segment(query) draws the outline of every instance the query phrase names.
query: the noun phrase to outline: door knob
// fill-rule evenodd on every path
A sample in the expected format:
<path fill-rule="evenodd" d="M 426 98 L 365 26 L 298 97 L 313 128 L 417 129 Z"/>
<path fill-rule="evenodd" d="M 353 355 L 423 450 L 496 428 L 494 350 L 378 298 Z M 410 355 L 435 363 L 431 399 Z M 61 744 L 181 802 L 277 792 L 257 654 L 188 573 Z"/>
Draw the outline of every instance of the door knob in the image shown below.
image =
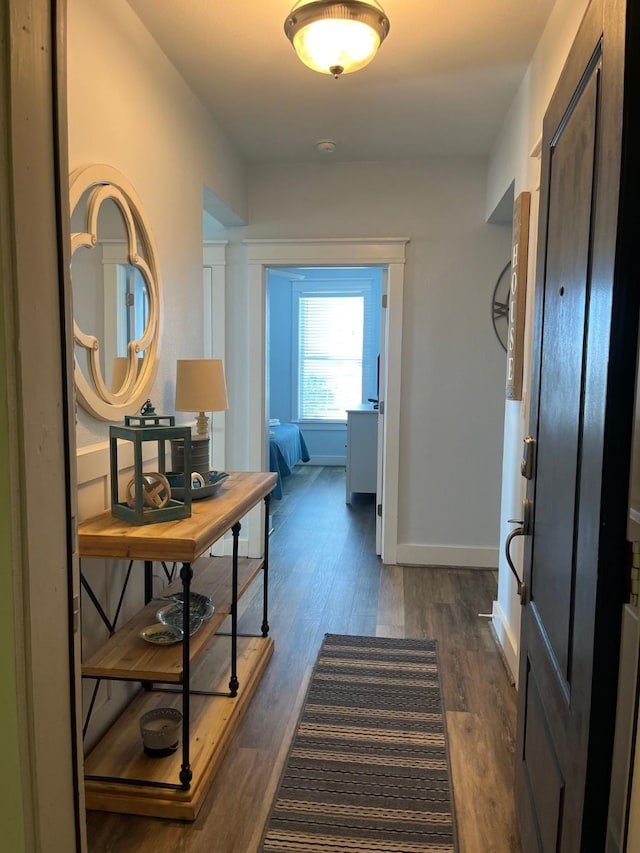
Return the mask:
<path fill-rule="evenodd" d="M 530 529 L 531 507 L 531 502 L 527 497 L 523 501 L 523 506 L 522 519 L 509 519 L 508 522 L 520 525 L 510 532 L 507 537 L 505 543 L 505 556 L 509 567 L 517 582 L 517 591 L 520 598 L 521 605 L 526 604 L 526 585 L 519 575 L 511 558 L 510 551 L 511 544 L 516 537 L 529 535 Z"/>

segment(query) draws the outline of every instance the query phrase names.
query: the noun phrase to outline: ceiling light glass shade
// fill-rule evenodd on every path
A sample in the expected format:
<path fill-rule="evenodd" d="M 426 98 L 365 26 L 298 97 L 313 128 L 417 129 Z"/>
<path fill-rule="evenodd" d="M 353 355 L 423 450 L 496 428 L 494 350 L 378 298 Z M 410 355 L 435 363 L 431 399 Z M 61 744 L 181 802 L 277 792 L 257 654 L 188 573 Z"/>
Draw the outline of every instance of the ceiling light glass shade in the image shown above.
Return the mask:
<path fill-rule="evenodd" d="M 339 3 L 328 0 L 301 0 L 294 6 L 285 23 L 284 29 L 302 62 L 313 70 L 336 77 L 359 70 L 371 61 L 389 31 L 389 21 L 379 4 L 373 0 L 345 0 Z"/>

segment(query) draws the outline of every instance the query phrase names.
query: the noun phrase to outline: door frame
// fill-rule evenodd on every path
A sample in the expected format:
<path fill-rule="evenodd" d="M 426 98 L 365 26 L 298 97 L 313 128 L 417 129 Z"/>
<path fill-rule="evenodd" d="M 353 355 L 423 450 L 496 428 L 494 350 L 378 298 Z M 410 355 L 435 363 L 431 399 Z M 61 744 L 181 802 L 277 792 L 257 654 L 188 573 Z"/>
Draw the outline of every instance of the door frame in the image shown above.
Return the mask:
<path fill-rule="evenodd" d="M 381 315 L 379 333 L 378 378 L 377 406 L 378 410 L 377 425 L 376 472 L 376 504 L 382 500 L 386 479 L 384 449 L 386 423 L 384 418 L 386 394 L 386 383 L 388 375 L 386 367 L 387 362 L 388 326 L 387 308 L 389 299 L 389 275 L 388 268 L 383 268 L 381 284 Z M 378 510 L 376 505 L 375 548 L 376 555 L 382 555 L 383 537 L 383 518 L 378 514 Z M 380 404 L 382 400 L 382 414 L 380 410 Z"/>
<path fill-rule="evenodd" d="M 348 290 L 352 284 L 357 288 L 363 280 L 371 282 L 371 278 L 367 279 L 367 273 L 378 273 L 380 278 L 379 291 L 371 296 L 376 302 L 379 319 L 369 333 L 377 351 L 377 370 L 376 437 L 375 459 L 376 485 L 374 496 L 376 505 L 375 522 L 375 555 L 381 555 L 382 531 L 382 518 L 376 507 L 382 505 L 383 473 L 384 420 L 378 402 L 385 399 L 384 388 L 379 378 L 384 379 L 386 336 L 386 309 L 388 268 L 384 266 L 355 267 L 357 274 L 355 278 L 342 278 L 341 274 L 346 268 L 322 265 L 314 267 L 314 271 L 326 271 L 328 277 L 322 280 L 323 288 L 330 280 L 332 288 Z M 275 278 L 283 278 L 288 281 L 293 296 L 299 284 L 304 291 L 307 288 L 295 279 L 306 278 L 293 270 L 293 280 L 287 277 L 287 268 L 267 267 L 267 315 L 271 314 L 270 297 L 270 288 Z M 267 374 L 266 381 L 266 399 L 267 419 L 273 414 L 270 402 L 270 343 L 269 317 L 266 319 L 266 336 L 265 361 Z M 346 458 L 343 453 L 342 457 L 330 455 L 328 464 L 345 468 Z M 346 436 L 346 420 L 341 424 L 334 422 L 322 429 L 339 429 Z M 305 283 L 312 291 L 318 280 L 312 279 Z M 291 329 L 290 337 L 297 340 L 297 325 L 295 331 Z M 305 429 L 314 429 L 305 423 Z M 347 494 L 347 503 L 351 502 Z M 296 317 L 296 309 L 292 314 Z M 370 385 L 370 390 L 376 390 Z M 355 269 L 350 267 L 345 270 Z"/>
<path fill-rule="evenodd" d="M 384 380 L 380 386 L 386 389 L 384 438 L 382 452 L 384 473 L 382 501 L 382 532 L 381 555 L 383 563 L 395 565 L 397 549 L 402 333 L 402 323 L 405 251 L 410 238 L 317 238 L 319 239 L 244 240 L 247 254 L 249 294 L 248 309 L 249 385 L 249 466 L 255 470 L 266 470 L 266 451 L 264 437 L 268 414 L 266 410 L 266 277 L 268 267 L 333 266 L 372 266 L 386 268 L 388 288 L 386 317 L 382 318 L 385 328 L 387 357 L 384 367 Z M 248 518 L 248 544 L 250 556 L 259 556 L 263 526 L 262 507 Z"/>
<path fill-rule="evenodd" d="M 14 621 L 14 645 L 5 651 L 16 677 L 15 703 L 19 713 L 15 735 L 20 764 L 19 776 L 5 778 L 5 783 L 20 791 L 22 809 L 11 818 L 22 829 L 24 849 L 38 853 L 85 849 L 83 788 L 80 782 L 80 757 L 77 721 L 78 695 L 75 691 L 79 634 L 74 632 L 73 568 L 74 554 L 75 437 L 73 426 L 73 385 L 70 325 L 69 240 L 66 115 L 66 0 L 10 0 L 0 19 L 0 34 L 7 49 L 0 64 L 0 75 L 6 95 L 0 140 L 0 167 L 7 180 L 1 183 L 0 292 L 5 341 L 2 363 L 8 404 L 3 420 L 10 459 L 9 478 L 11 511 L 7 521 L 14 593 L 10 606 Z"/>
<path fill-rule="evenodd" d="M 207 359 L 221 359 L 226 365 L 226 257 L 228 241 L 203 240 L 203 356 Z M 211 421 L 211 435 L 210 464 L 214 470 L 226 471 L 226 411 L 210 413 Z M 223 556 L 232 553 L 233 545 L 231 535 L 226 535 L 215 543 L 209 552 L 214 556 Z"/>
<path fill-rule="evenodd" d="M 226 270 L 226 253 L 228 241 L 204 240 L 203 245 L 203 358 L 226 360 L 226 305 L 225 292 Z M 211 412 L 211 428 L 212 434 L 210 463 L 214 469 L 224 470 L 226 463 L 226 412 Z"/>

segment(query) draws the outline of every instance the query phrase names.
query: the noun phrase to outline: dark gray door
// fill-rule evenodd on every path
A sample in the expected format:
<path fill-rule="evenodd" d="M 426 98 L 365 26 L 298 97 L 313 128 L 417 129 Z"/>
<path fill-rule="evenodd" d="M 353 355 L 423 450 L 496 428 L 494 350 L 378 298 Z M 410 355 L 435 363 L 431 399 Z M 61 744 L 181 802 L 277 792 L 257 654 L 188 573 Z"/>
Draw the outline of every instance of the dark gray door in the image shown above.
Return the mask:
<path fill-rule="evenodd" d="M 604 851 L 604 844 L 614 720 L 620 623 L 627 567 L 625 532 L 629 451 L 640 277 L 631 274 L 634 267 L 632 241 L 640 242 L 637 219 L 628 195 L 638 191 L 637 168 L 629 144 L 637 134 L 624 104 L 639 96 L 630 62 L 625 63 L 625 38 L 635 38 L 632 20 L 625 29 L 626 3 L 615 0 L 592 0 L 544 120 L 530 433 L 535 440 L 535 463 L 527 494 L 532 506 L 532 523 L 525 551 L 525 606 L 523 612 L 516 763 L 516 801 L 524 851 Z M 624 74 L 628 90 L 623 98 Z"/>

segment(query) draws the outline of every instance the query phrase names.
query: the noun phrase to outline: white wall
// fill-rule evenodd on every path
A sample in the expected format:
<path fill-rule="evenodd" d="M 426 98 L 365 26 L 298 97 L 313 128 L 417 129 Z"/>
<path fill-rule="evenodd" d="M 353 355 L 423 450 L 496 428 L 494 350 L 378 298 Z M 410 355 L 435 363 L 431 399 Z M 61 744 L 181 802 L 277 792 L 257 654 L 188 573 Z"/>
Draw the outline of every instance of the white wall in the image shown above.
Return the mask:
<path fill-rule="evenodd" d="M 152 395 L 158 412 L 172 412 L 176 358 L 203 356 L 202 290 L 203 191 L 205 186 L 242 220 L 246 219 L 246 184 L 243 164 L 219 129 L 124 0 L 68 0 L 68 72 L 69 170 L 92 163 L 106 163 L 120 170 L 132 184 L 145 207 L 158 248 L 163 291 L 164 317 L 160 367 Z M 78 410 L 78 446 L 85 446 L 107 436 L 107 425 Z"/>
<path fill-rule="evenodd" d="M 513 675 L 517 679 L 520 626 L 520 605 L 514 581 L 504 558 L 502 546 L 512 525 L 507 524 L 507 518 L 520 518 L 521 502 L 525 492 L 525 482 L 519 473 L 522 453 L 522 439 L 528 432 L 528 395 L 530 372 L 530 357 L 535 271 L 535 242 L 537 230 L 539 159 L 531 156 L 541 136 L 543 117 L 587 5 L 587 0 L 557 0 L 533 58 L 496 141 L 489 164 L 486 210 L 489 216 L 511 183 L 515 181 L 515 196 L 524 191 L 532 192 L 532 200 L 525 350 L 527 354 L 524 376 L 522 402 L 508 401 L 505 407 L 502 493 L 500 519 L 500 564 L 498 597 L 493 609 L 493 623 Z M 522 574 L 522 556 L 521 539 L 513 550 L 517 568 Z"/>
<path fill-rule="evenodd" d="M 504 389 L 505 355 L 494 336 L 490 315 L 490 301 L 494 282 L 509 256 L 510 229 L 484 224 L 486 160 L 453 158 L 415 162 L 393 163 L 256 166 L 249 172 L 249 228 L 223 232 L 230 241 L 229 334 L 232 339 L 242 342 L 247 308 L 246 278 L 239 241 L 244 238 L 409 237 L 405 283 L 401 404 L 401 446 L 399 500 L 399 561 L 423 564 L 496 565 Z M 230 430 L 233 462 L 242 466 L 244 437 L 241 424 Z M 234 350 L 231 368 L 238 382 L 246 374 L 247 346 Z"/>
<path fill-rule="evenodd" d="M 252 226 L 219 233 L 230 239 L 229 340 L 234 342 L 227 353 L 230 411 L 229 465 L 243 467 L 247 444 L 247 346 L 244 340 L 247 298 L 241 238 L 409 235 L 405 304 L 401 427 L 399 555 L 406 562 L 493 565 L 507 530 L 505 519 L 518 511 L 522 488 L 518 468 L 521 438 L 526 430 L 526 402 L 503 404 L 504 357 L 493 337 L 489 316 L 490 288 L 508 255 L 509 229 L 484 224 L 485 218 L 514 179 L 516 191 L 535 190 L 537 165 L 528 156 L 540 134 L 542 117 L 587 0 L 558 0 L 535 56 L 498 138 L 491 158 L 485 187 L 486 162 L 479 160 L 440 160 L 394 164 L 328 164 L 255 167 L 250 174 L 248 218 Z M 124 0 L 68 0 L 69 168 L 102 161 L 119 168 L 135 187 L 146 207 L 158 246 L 164 297 L 164 323 L 160 370 L 152 395 L 159 411 L 172 411 L 174 360 L 202 354 L 201 322 L 202 195 L 205 185 L 239 218 L 247 219 L 246 186 L 242 164 L 220 132 Z M 510 578 L 502 564 L 495 622 L 514 670 L 519 630 L 519 607 Z M 78 446 L 87 446 L 107 436 L 107 426 L 78 411 Z M 505 447 L 501 511 L 499 502 L 503 430 Z"/>
<path fill-rule="evenodd" d="M 210 204 L 213 193 L 238 220 L 247 216 L 246 181 L 243 164 L 223 136 L 214 121 L 197 100 L 124 0 L 68 0 L 68 63 L 69 171 L 93 163 L 105 163 L 121 171 L 134 187 L 145 208 L 158 249 L 163 303 L 163 322 L 159 372 L 151 395 L 159 413 L 174 413 L 175 362 L 177 358 L 203 357 L 203 193 L 206 186 Z M 78 463 L 78 507 L 80 520 L 103 510 L 110 502 L 107 476 L 109 467 L 107 448 L 108 424 L 95 419 L 79 408 L 77 427 Z M 127 564 L 123 561 L 83 560 L 83 571 L 111 615 Z M 102 686 L 85 743 L 90 746 L 130 696 L 130 687 L 117 682 Z M 83 654 L 88 654 L 105 639 L 105 629 L 83 594 Z M 124 622 L 142 603 L 142 577 L 137 566 L 120 619 Z M 94 682 L 83 682 L 85 709 Z"/>

